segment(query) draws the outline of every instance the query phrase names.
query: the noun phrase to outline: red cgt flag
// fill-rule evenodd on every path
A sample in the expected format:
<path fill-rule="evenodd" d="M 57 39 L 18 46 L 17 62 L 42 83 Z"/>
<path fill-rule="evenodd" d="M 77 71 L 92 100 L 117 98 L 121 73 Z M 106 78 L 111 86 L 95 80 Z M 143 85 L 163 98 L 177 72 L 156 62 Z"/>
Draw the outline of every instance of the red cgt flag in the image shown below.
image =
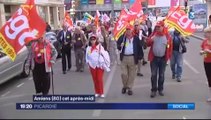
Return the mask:
<path fill-rule="evenodd" d="M 129 17 L 129 20 L 133 20 L 138 18 L 144 14 L 142 7 L 142 0 L 136 0 L 134 4 L 132 5 L 130 9 L 127 13 Z"/>
<path fill-rule="evenodd" d="M 124 33 L 126 29 L 125 29 L 128 24 L 133 24 L 135 20 L 144 14 L 143 11 L 142 6 L 141 2 L 142 4 L 142 0 L 136 0 L 134 4 L 131 6 L 130 10 L 123 9 L 120 14 L 120 16 L 115 26 L 114 33 L 115 38 L 117 41 L 119 37 Z"/>
<path fill-rule="evenodd" d="M 114 37 L 117 41 L 118 39 L 125 31 L 126 25 L 128 24 L 127 20 L 128 16 L 126 10 L 124 9 L 122 9 L 118 20 L 115 25 L 114 32 Z"/>
<path fill-rule="evenodd" d="M 171 8 L 166 19 L 165 18 L 165 23 L 169 25 L 169 26 L 174 28 L 181 32 L 181 34 L 185 36 L 192 35 L 194 33 L 195 29 L 195 25 L 192 20 L 188 18 L 187 14 L 182 10 L 181 11 L 180 7 L 175 8 L 177 9 L 173 8 Z"/>
<path fill-rule="evenodd" d="M 46 23 L 41 19 L 37 13 L 36 7 L 34 1 L 35 0 L 26 0 L 28 1 L 24 4 L 20 6 L 20 7 L 14 14 L 6 23 L 0 30 L 0 46 L 7 55 L 14 61 L 18 52 L 23 48 L 25 44 L 26 44 L 32 40 L 36 39 L 40 37 L 44 34 L 46 26 Z"/>

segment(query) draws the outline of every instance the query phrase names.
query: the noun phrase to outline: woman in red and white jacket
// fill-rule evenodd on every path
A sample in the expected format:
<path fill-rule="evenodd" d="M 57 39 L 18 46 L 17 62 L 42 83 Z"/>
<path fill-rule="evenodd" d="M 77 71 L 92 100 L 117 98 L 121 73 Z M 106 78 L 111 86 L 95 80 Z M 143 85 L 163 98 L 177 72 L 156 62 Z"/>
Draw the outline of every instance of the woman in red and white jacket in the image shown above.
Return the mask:
<path fill-rule="evenodd" d="M 202 55 L 204 55 L 204 65 L 206 76 L 207 77 L 209 90 L 210 98 L 207 99 L 208 102 L 211 102 L 211 27 L 206 28 L 204 29 L 205 35 L 205 39 L 202 43 L 201 48 L 202 49 L 200 53 Z"/>
<path fill-rule="evenodd" d="M 108 53 L 98 41 L 97 43 L 97 36 L 93 34 L 89 39 L 89 44 L 86 50 L 86 63 L 88 63 L 93 80 L 95 89 L 95 97 L 99 97 L 103 98 L 105 97 L 103 89 L 103 78 L 104 70 L 108 72 L 109 70 L 110 72 L 110 58 Z"/>

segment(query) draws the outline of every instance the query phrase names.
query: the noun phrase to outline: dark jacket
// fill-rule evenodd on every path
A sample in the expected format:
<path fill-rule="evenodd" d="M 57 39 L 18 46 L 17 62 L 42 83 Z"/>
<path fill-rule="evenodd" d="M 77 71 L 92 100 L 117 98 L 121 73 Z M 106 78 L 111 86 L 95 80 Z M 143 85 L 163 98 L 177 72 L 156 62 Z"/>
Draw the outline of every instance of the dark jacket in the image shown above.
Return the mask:
<path fill-rule="evenodd" d="M 62 44 L 63 47 L 64 43 L 64 38 L 66 37 L 66 41 L 67 43 L 68 41 L 68 45 L 71 46 L 72 42 L 71 44 L 72 36 L 70 31 L 68 31 L 66 32 L 66 36 L 65 36 L 64 37 L 64 33 L 62 29 L 58 34 L 57 36 L 57 40 Z"/>
<path fill-rule="evenodd" d="M 138 64 L 138 60 L 141 60 L 143 57 L 143 48 L 142 50 L 143 46 L 143 41 L 139 39 L 139 38 L 138 36 L 134 36 L 133 39 L 133 46 L 134 56 L 134 60 L 135 64 Z M 122 49 L 122 52 L 120 54 L 120 60 L 122 61 L 124 57 L 125 48 L 126 40 L 126 39 L 125 35 L 124 35 L 120 36 L 120 37 L 117 42 L 117 46 L 118 50 L 121 50 Z M 124 44 L 123 49 L 122 47 L 121 49 L 121 45 L 123 42 Z"/>
<path fill-rule="evenodd" d="M 87 39 L 84 33 L 76 34 L 74 32 L 73 37 L 73 42 L 74 40 L 73 44 L 74 42 L 74 47 L 75 51 L 76 49 L 84 47 L 84 49 L 87 43 Z M 81 45 L 80 43 L 81 41 Z"/>

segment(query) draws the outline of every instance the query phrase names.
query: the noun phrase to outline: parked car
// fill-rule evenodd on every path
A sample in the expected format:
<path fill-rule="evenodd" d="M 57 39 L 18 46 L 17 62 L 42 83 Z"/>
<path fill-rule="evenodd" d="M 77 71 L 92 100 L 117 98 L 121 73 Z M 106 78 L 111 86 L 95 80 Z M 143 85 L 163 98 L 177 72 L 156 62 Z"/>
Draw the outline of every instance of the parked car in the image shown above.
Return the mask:
<path fill-rule="evenodd" d="M 57 59 L 58 58 L 62 57 L 61 56 L 61 45 L 59 41 L 58 41 L 56 36 L 57 36 L 55 32 L 48 32 L 45 34 L 45 38 L 49 40 L 54 46 L 56 49 L 58 53 Z"/>
<path fill-rule="evenodd" d="M 30 66 L 28 61 L 27 63 L 28 49 L 25 47 L 21 49 L 20 52 L 18 52 L 17 56 L 15 60 L 16 61 L 12 61 L 8 56 L 6 56 L 0 47 L 0 84 L 1 84 L 7 81 L 16 76 L 21 75 L 23 77 L 28 77 L 30 74 Z"/>

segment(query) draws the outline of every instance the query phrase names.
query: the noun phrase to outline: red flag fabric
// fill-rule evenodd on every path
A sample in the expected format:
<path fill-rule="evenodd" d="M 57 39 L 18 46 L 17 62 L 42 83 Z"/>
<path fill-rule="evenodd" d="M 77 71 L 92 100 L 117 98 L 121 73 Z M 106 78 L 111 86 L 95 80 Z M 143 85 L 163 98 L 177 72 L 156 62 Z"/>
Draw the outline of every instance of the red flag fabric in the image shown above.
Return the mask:
<path fill-rule="evenodd" d="M 148 0 L 148 5 L 156 5 L 156 0 Z"/>
<path fill-rule="evenodd" d="M 98 28 L 99 26 L 99 16 L 97 15 L 97 11 L 96 13 L 94 22 L 96 27 Z"/>
<path fill-rule="evenodd" d="M 0 46 L 7 55 L 14 61 L 18 52 L 24 47 L 24 45 L 32 40 L 36 39 L 42 36 L 45 31 L 46 25 L 46 23 L 41 19 L 37 13 L 36 7 L 34 1 L 35 0 L 27 0 L 27 2 L 25 4 L 20 6 L 20 7 L 14 14 L 6 23 L 0 30 Z"/>
<path fill-rule="evenodd" d="M 133 20 L 137 18 L 138 18 L 144 14 L 142 7 L 142 2 L 141 1 L 143 0 L 136 0 L 132 6 L 131 7 L 127 14 L 128 14 L 128 15 L 130 19 L 128 20 Z"/>
<path fill-rule="evenodd" d="M 134 4 L 133 4 L 129 10 L 123 9 L 120 14 L 120 16 L 115 26 L 114 31 L 114 35 L 116 40 L 118 40 L 119 37 L 124 33 L 126 29 L 125 29 L 128 24 L 133 24 L 135 20 L 144 14 L 142 8 L 142 3 L 141 5 L 142 0 L 136 0 Z"/>
<path fill-rule="evenodd" d="M 94 19 L 94 23 L 97 28 L 97 32 L 100 32 L 101 30 L 99 26 L 99 22 L 100 18 L 99 20 L 100 15 L 98 10 L 97 9 L 96 14 Z"/>
<path fill-rule="evenodd" d="M 171 7 L 176 6 L 179 1 L 180 0 L 171 0 Z"/>
<path fill-rule="evenodd" d="M 68 13 L 66 12 L 65 11 L 65 16 L 64 23 L 67 27 L 71 29 L 73 26 L 73 22 Z"/>
<path fill-rule="evenodd" d="M 123 34 L 128 23 L 129 22 L 126 22 L 128 17 L 127 13 L 125 9 L 122 9 L 118 20 L 115 25 L 114 32 L 114 36 L 116 40 Z"/>
<path fill-rule="evenodd" d="M 187 14 L 182 10 L 181 11 L 180 7 L 175 8 L 177 9 L 173 8 L 171 8 L 166 19 L 165 18 L 165 23 L 169 25 L 169 26 L 174 28 L 181 32 L 181 34 L 185 36 L 192 35 L 192 32 L 193 34 L 195 30 L 195 26 L 192 20 L 188 18 Z"/>

